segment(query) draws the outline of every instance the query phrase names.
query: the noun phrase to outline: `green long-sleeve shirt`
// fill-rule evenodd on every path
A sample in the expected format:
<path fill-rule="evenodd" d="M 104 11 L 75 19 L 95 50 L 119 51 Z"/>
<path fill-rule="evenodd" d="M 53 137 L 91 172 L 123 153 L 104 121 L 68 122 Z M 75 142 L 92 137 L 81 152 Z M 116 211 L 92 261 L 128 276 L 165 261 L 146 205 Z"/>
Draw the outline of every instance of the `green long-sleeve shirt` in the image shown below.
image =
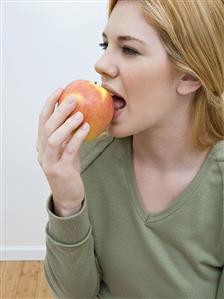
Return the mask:
<path fill-rule="evenodd" d="M 197 174 L 178 198 L 164 211 L 154 214 L 148 214 L 144 209 L 133 168 L 132 157 L 132 137 L 122 138 L 114 138 L 107 136 L 95 141 L 84 143 L 81 148 L 81 156 L 82 176 L 85 187 L 85 200 L 80 212 L 73 216 L 67 217 L 58 217 L 52 213 L 52 198 L 50 197 L 47 204 L 49 219 L 46 229 L 46 239 L 47 251 L 45 261 L 45 273 L 50 286 L 58 298 L 63 299 L 71 298 L 76 299 L 98 298 L 109 299 L 139 298 L 152 299 L 224 299 L 224 145 L 224 141 L 218 143 L 214 146 Z"/>

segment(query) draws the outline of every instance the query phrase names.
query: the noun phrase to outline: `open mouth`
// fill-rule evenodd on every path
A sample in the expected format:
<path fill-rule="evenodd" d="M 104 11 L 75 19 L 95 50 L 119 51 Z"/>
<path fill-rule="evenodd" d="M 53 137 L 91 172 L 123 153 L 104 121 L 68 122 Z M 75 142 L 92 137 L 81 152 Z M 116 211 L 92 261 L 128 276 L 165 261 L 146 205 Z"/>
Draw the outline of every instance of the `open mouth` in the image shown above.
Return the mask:
<path fill-rule="evenodd" d="M 115 95 L 111 96 L 113 97 L 114 105 L 114 114 L 113 118 L 114 120 L 118 118 L 123 112 L 125 110 L 126 102 L 122 97 Z"/>
<path fill-rule="evenodd" d="M 116 95 L 111 96 L 113 97 L 114 105 L 115 110 L 119 110 L 123 109 L 126 105 L 126 102 L 123 98 Z"/>

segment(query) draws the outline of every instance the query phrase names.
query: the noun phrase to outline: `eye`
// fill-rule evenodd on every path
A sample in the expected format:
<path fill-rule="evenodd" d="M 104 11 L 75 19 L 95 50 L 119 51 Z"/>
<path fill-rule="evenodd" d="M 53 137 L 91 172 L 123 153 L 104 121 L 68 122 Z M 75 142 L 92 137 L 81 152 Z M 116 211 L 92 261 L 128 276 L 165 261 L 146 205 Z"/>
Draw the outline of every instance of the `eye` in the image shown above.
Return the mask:
<path fill-rule="evenodd" d="M 135 55 L 140 54 L 135 50 L 126 46 L 123 46 L 122 49 L 123 53 L 127 55 Z M 102 43 L 99 44 L 99 46 L 103 49 L 101 50 L 105 50 L 107 48 L 108 44 L 109 43 L 104 42 Z"/>
<path fill-rule="evenodd" d="M 126 46 L 123 46 L 122 48 L 124 53 L 126 53 L 128 55 L 135 55 L 139 53 L 135 50 Z"/>

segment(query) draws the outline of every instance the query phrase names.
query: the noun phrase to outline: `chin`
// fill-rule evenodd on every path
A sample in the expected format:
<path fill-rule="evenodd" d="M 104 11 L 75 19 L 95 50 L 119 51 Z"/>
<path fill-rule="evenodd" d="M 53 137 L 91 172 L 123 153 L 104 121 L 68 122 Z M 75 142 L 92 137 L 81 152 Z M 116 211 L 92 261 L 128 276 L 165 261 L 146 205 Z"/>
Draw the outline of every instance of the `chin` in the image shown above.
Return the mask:
<path fill-rule="evenodd" d="M 113 137 L 118 138 L 123 138 L 128 137 L 132 135 L 133 135 L 131 131 L 130 133 L 130 130 L 127 130 L 123 129 L 123 131 L 119 125 L 112 124 L 114 125 L 110 125 L 107 129 L 108 134 Z"/>

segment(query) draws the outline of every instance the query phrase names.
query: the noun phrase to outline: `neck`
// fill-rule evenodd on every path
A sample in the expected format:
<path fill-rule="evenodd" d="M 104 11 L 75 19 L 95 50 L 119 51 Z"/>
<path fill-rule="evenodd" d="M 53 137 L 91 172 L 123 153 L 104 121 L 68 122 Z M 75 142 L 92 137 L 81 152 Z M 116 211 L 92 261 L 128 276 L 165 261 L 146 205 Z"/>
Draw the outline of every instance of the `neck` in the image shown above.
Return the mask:
<path fill-rule="evenodd" d="M 183 127 L 176 125 L 167 125 L 162 128 L 154 128 L 140 133 L 133 136 L 133 152 L 135 160 L 139 162 L 143 167 L 149 167 L 155 170 L 159 173 L 164 174 L 169 173 L 175 171 L 192 171 L 192 169 L 198 169 L 204 161 L 208 153 L 209 149 L 203 152 L 196 149 L 192 146 L 189 133 L 190 131 L 187 125 Z"/>

